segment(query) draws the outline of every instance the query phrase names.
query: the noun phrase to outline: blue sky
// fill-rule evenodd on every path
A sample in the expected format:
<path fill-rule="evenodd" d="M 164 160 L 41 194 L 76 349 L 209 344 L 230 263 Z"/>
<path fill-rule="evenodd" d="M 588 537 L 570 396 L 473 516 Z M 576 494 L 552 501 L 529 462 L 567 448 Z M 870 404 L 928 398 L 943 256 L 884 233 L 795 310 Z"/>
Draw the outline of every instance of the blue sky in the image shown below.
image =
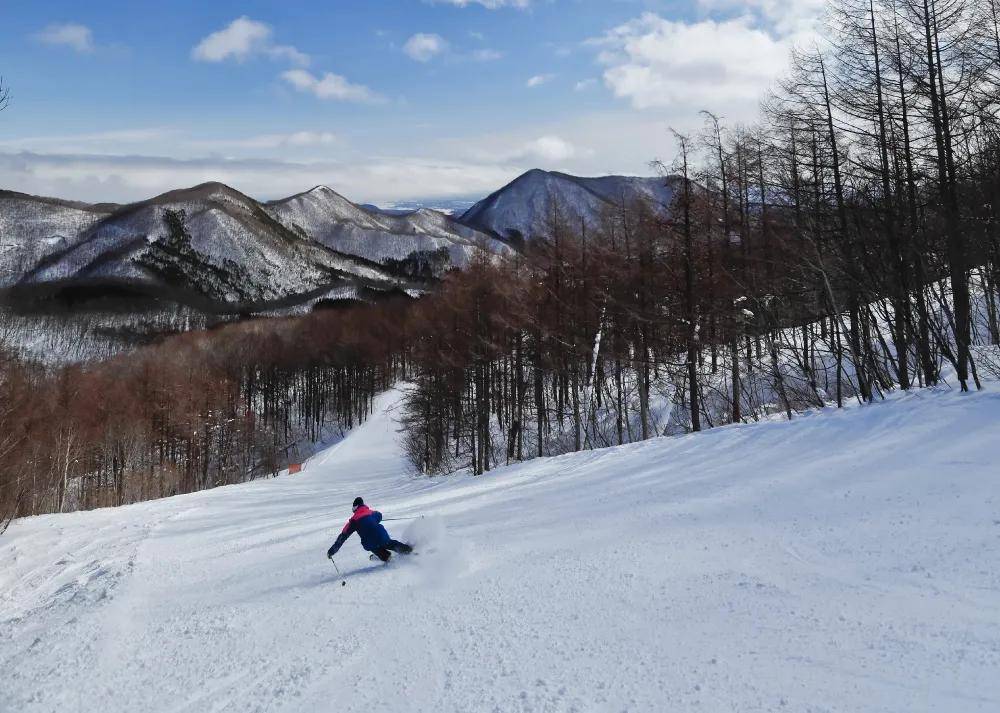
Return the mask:
<path fill-rule="evenodd" d="M 671 157 L 668 127 L 695 128 L 702 107 L 724 114 L 730 122 L 753 120 L 757 98 L 783 69 L 790 44 L 809 37 L 819 0 L 346 0 L 167 2 L 47 2 L 5 3 L 0 73 L 11 89 L 12 103 L 0 116 L 0 187 L 85 200 L 132 200 L 205 180 L 221 180 L 260 198 L 274 198 L 324 183 L 353 199 L 389 203 L 395 200 L 475 196 L 487 193 L 528 168 L 539 167 L 585 174 L 649 174 L 649 161 Z"/>

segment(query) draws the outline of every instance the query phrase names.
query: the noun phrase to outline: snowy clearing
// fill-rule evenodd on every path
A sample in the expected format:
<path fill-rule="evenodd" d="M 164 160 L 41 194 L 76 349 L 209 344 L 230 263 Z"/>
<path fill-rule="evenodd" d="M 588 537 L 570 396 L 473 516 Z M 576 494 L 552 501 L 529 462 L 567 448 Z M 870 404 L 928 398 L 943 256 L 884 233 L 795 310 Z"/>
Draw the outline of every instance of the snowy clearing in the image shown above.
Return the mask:
<path fill-rule="evenodd" d="M 654 711 L 995 711 L 1000 709 L 1000 393 L 961 394 L 941 389 L 894 396 L 887 403 L 805 415 L 793 421 L 731 426 L 699 434 L 538 460 L 473 477 L 430 479 L 407 475 L 393 420 L 401 393 L 385 394 L 368 423 L 308 463 L 304 473 L 116 509 L 37 517 L 15 522 L 0 542 L 0 711 Z M 386 523 L 394 537 L 417 539 L 421 556 L 385 566 L 371 563 L 352 538 L 336 560 L 348 579 L 345 587 L 324 555 L 359 494 L 388 518 L 425 514 L 423 521 Z"/>

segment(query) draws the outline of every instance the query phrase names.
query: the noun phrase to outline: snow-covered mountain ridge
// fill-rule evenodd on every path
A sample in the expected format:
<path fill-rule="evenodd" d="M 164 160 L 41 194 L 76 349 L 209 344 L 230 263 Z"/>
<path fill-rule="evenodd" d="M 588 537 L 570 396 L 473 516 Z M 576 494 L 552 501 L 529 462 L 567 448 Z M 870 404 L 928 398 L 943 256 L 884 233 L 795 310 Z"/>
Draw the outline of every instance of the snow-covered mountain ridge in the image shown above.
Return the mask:
<path fill-rule="evenodd" d="M 264 204 L 264 208 L 272 217 L 305 237 L 309 237 L 336 251 L 378 262 L 389 260 L 403 260 L 418 251 L 428 252 L 445 251 L 450 266 L 463 267 L 478 246 L 497 253 L 508 252 L 509 247 L 482 233 L 459 223 L 443 213 L 425 208 L 408 211 L 382 211 L 353 203 L 326 186 L 319 186 L 301 194 Z"/>
<path fill-rule="evenodd" d="M 456 217 L 434 209 L 388 210 L 355 204 L 325 185 L 279 200 L 260 202 L 216 181 L 173 191 L 131 205 L 88 204 L 0 191 L 0 288 L 35 291 L 73 286 L 121 286 L 194 304 L 204 303 L 237 309 L 294 303 L 333 291 L 419 289 L 451 267 L 463 267 L 480 248 L 494 254 L 508 253 L 524 240 L 543 236 L 556 206 L 563 215 L 595 225 L 609 211 L 638 199 L 664 209 L 673 197 L 670 179 L 615 176 L 584 178 L 533 169 Z"/>
<path fill-rule="evenodd" d="M 120 286 L 188 302 L 243 308 L 299 300 L 347 288 L 376 291 L 419 289 L 450 267 L 462 267 L 477 248 L 502 253 L 510 248 L 437 212 L 421 210 L 394 217 L 364 210 L 324 186 L 281 201 L 261 203 L 219 182 L 172 191 L 142 202 L 121 206 L 104 204 L 93 206 L 8 192 L 0 194 L 0 288 L 35 291 L 80 286 Z"/>
<path fill-rule="evenodd" d="M 459 219 L 468 226 L 513 242 L 547 234 L 550 221 L 556 212 L 566 219 L 576 222 L 581 219 L 591 227 L 596 226 L 604 215 L 641 201 L 656 210 L 666 210 L 672 201 L 677 178 L 610 176 L 587 178 L 535 169 L 520 176 L 510 183 L 471 207 Z"/>

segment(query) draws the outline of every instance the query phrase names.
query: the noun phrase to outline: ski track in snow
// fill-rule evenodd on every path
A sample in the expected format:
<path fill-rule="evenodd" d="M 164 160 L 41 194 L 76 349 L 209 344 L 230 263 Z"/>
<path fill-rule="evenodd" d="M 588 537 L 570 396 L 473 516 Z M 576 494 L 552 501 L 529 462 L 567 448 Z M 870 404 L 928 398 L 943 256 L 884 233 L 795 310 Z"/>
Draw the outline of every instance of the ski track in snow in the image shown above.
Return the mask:
<path fill-rule="evenodd" d="M 943 390 L 894 397 L 887 403 L 614 448 L 539 460 L 472 477 L 412 477 L 395 441 L 399 390 L 380 397 L 371 420 L 311 460 L 302 474 L 109 510 L 30 518 L 14 523 L 0 544 L 0 711 L 656 711 L 1000 711 L 1000 486 L 1000 395 L 987 392 L 963 396 Z M 353 537 L 337 558 L 347 587 L 324 556 L 359 494 L 388 518 L 426 514 L 424 521 L 386 523 L 394 536 L 416 533 L 422 554 L 384 566 L 370 562 Z"/>

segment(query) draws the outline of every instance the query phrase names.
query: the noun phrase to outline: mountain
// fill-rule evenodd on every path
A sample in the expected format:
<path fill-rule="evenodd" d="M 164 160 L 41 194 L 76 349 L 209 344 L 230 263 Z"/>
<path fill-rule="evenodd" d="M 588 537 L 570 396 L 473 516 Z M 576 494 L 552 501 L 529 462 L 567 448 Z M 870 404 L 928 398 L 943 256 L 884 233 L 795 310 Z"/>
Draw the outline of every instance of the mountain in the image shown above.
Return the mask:
<path fill-rule="evenodd" d="M 214 182 L 162 194 L 149 200 L 122 206 L 110 204 L 90 205 L 11 192 L 0 193 L 0 286 L 31 298 L 85 288 L 97 294 L 122 288 L 222 312 L 287 305 L 332 295 L 338 298 L 367 291 L 419 290 L 450 267 L 464 265 L 478 245 L 499 252 L 510 248 L 437 212 L 423 209 L 396 215 L 363 209 L 324 186 L 286 199 L 263 204 L 223 184 Z"/>
<path fill-rule="evenodd" d="M 412 200 L 396 201 L 384 207 L 365 205 L 364 207 L 373 209 L 380 212 L 393 212 L 399 214 L 410 212 L 422 208 L 428 208 L 449 216 L 459 216 L 477 202 L 479 196 L 472 198 L 452 198 L 432 199 L 432 198 Z"/>
<path fill-rule="evenodd" d="M 181 301 L 237 307 L 285 300 L 351 282 L 388 289 L 399 286 L 400 280 L 378 266 L 352 256 L 341 255 L 308 238 L 296 234 L 270 217 L 256 201 L 221 183 L 207 183 L 188 189 L 176 190 L 139 203 L 122 206 L 102 216 L 97 210 L 29 199 L 20 201 L 22 212 L 51 213 L 34 221 L 34 242 L 20 234 L 21 226 L 12 226 L 18 242 L 53 248 L 16 280 L 16 287 L 116 285 Z M 65 229 L 53 234 L 46 230 L 50 225 Z M 75 236 L 70 232 L 73 227 L 81 229 Z"/>
<path fill-rule="evenodd" d="M 510 251 L 508 247 L 489 236 L 455 221 L 443 213 L 425 208 L 410 211 L 382 210 L 373 207 L 356 205 L 326 186 L 319 186 L 307 192 L 265 204 L 264 208 L 273 218 L 301 235 L 309 237 L 334 250 L 380 263 L 388 261 L 403 261 L 415 255 L 427 255 L 439 251 L 446 251 L 449 265 L 463 267 L 477 248 L 484 247 L 495 253 Z"/>
<path fill-rule="evenodd" d="M 611 176 L 587 178 L 535 169 L 525 173 L 467 210 L 459 219 L 461 223 L 471 228 L 514 242 L 545 234 L 554 207 L 569 220 L 583 218 L 588 225 L 596 226 L 607 211 L 640 201 L 666 210 L 673 198 L 675 178 Z"/>
<path fill-rule="evenodd" d="M 45 256 L 66 250 L 76 245 L 86 231 L 111 213 L 113 208 L 90 206 L 85 204 L 49 198 L 42 198 L 11 191 L 0 191 L 0 287 L 6 287 L 16 282 Z"/>
<path fill-rule="evenodd" d="M 586 178 L 535 169 L 474 205 L 458 218 L 422 206 L 408 211 L 357 205 L 324 185 L 287 198 L 261 203 L 217 181 L 169 192 L 132 205 L 90 204 L 0 191 L 0 286 L 36 302 L 39 296 L 65 295 L 68 290 L 86 290 L 86 296 L 102 296 L 110 290 L 149 295 L 216 312 L 259 311 L 377 292 L 421 290 L 451 267 L 464 267 L 479 249 L 502 255 L 523 239 L 543 234 L 555 208 L 566 218 L 596 226 L 607 212 L 639 200 L 666 209 L 673 195 L 673 179 L 614 176 Z"/>

